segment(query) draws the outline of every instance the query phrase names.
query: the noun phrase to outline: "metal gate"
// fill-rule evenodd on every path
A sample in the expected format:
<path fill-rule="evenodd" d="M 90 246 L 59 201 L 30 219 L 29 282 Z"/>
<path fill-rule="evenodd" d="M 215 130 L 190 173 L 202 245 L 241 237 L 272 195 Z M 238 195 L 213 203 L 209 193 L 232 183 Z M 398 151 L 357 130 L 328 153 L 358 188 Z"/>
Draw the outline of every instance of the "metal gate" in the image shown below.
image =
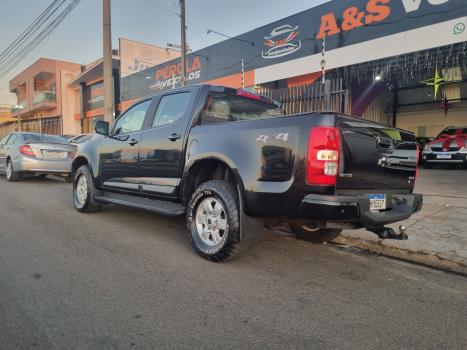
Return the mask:
<path fill-rule="evenodd" d="M 331 80 L 327 80 L 325 84 L 318 82 L 313 84 L 279 89 L 273 89 L 265 87 L 259 87 L 255 88 L 255 92 L 279 102 L 283 102 L 283 109 L 286 114 L 294 114 L 307 112 L 328 110 L 345 113 L 350 113 L 349 92 L 344 89 L 344 85 L 342 79 L 335 79 Z"/>

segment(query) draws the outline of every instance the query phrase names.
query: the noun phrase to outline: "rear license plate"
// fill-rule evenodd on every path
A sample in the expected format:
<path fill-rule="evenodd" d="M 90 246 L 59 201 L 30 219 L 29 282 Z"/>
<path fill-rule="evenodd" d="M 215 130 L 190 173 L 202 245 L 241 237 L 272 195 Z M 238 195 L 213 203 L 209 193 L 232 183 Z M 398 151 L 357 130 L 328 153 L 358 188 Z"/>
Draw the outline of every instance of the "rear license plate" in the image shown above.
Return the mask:
<path fill-rule="evenodd" d="M 384 194 L 369 194 L 368 197 L 369 198 L 370 210 L 382 210 L 386 209 L 386 195 Z"/>
<path fill-rule="evenodd" d="M 67 152 L 55 151 L 45 151 L 45 156 L 51 158 L 66 158 L 67 156 Z"/>
<path fill-rule="evenodd" d="M 449 154 L 438 154 L 437 157 L 437 159 L 451 159 L 451 155 Z"/>

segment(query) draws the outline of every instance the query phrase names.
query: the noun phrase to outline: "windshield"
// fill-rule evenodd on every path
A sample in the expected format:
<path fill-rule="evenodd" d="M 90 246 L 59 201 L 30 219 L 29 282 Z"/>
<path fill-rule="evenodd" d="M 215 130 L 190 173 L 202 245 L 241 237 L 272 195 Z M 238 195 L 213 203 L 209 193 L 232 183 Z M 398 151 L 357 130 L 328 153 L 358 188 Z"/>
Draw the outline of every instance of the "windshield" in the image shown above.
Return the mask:
<path fill-rule="evenodd" d="M 66 144 L 67 142 L 65 139 L 59 136 L 46 134 L 38 134 L 29 133 L 25 134 L 21 134 L 24 139 L 26 143 L 42 142 L 51 143 L 55 143 Z"/>
<path fill-rule="evenodd" d="M 251 94 L 244 92 L 239 92 L 237 95 L 225 93 L 214 93 L 210 94 L 206 107 L 203 113 L 202 120 L 207 123 L 231 121 L 264 119 L 267 118 L 280 117 L 284 116 L 283 110 L 271 100 L 269 100 L 258 95 Z"/>

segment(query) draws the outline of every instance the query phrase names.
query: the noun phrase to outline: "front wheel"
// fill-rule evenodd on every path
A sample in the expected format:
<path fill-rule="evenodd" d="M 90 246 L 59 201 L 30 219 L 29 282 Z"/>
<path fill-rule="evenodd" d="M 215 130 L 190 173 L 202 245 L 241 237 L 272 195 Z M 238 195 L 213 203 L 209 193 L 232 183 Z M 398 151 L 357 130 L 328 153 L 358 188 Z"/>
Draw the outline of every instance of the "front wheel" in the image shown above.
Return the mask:
<path fill-rule="evenodd" d="M 7 162 L 6 173 L 6 177 L 7 181 L 12 182 L 14 182 L 18 180 L 19 178 L 19 173 L 14 170 L 13 165 L 11 160 L 8 160 Z"/>
<path fill-rule="evenodd" d="M 340 229 L 335 229 L 315 228 L 304 225 L 296 224 L 289 224 L 293 233 L 300 239 L 306 241 L 315 243 L 319 243 L 331 241 L 341 234 L 342 230 Z"/>
<path fill-rule="evenodd" d="M 94 198 L 95 190 L 91 173 L 89 167 L 86 165 L 82 165 L 76 172 L 73 179 L 73 201 L 76 209 L 81 212 L 95 212 L 101 210 L 101 205 L 95 202 Z"/>
<path fill-rule="evenodd" d="M 190 235 L 192 245 L 195 251 L 202 257 L 209 260 L 218 262 L 232 258 L 240 252 L 240 211 L 238 199 L 236 193 L 230 183 L 226 181 L 216 180 L 211 180 L 200 185 L 193 194 L 189 202 L 187 210 L 187 225 Z"/>

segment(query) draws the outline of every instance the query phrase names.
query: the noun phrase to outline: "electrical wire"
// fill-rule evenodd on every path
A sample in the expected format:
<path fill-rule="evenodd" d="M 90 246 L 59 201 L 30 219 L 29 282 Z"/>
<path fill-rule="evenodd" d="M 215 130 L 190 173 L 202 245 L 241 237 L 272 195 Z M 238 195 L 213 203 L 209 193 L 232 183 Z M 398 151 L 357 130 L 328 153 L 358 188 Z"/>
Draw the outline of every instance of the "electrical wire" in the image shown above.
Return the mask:
<path fill-rule="evenodd" d="M 39 27 L 47 20 L 49 15 L 52 14 L 53 9 L 56 5 L 60 6 L 66 0 L 54 0 L 20 35 L 2 52 L 0 54 L 0 60 L 3 60 L 7 54 L 11 52 L 20 45 L 27 39 L 29 35 Z"/>
<path fill-rule="evenodd" d="M 20 36 L 1 54 L 0 61 L 0 67 L 4 66 L 9 63 L 8 59 L 14 55 L 15 55 L 17 50 L 21 48 L 22 46 L 27 45 L 28 40 L 30 40 L 31 36 L 43 26 L 58 10 L 65 2 L 67 0 L 55 0 Z"/>
<path fill-rule="evenodd" d="M 5 65 L 0 67 L 0 75 L 6 75 L 18 65 L 18 63 L 25 59 L 31 51 L 35 49 L 45 38 L 53 32 L 53 31 L 82 0 L 72 0 L 55 18 L 50 21 L 40 33 L 36 35 L 20 50 L 16 54 L 16 56 L 9 60 L 6 66 Z"/>

